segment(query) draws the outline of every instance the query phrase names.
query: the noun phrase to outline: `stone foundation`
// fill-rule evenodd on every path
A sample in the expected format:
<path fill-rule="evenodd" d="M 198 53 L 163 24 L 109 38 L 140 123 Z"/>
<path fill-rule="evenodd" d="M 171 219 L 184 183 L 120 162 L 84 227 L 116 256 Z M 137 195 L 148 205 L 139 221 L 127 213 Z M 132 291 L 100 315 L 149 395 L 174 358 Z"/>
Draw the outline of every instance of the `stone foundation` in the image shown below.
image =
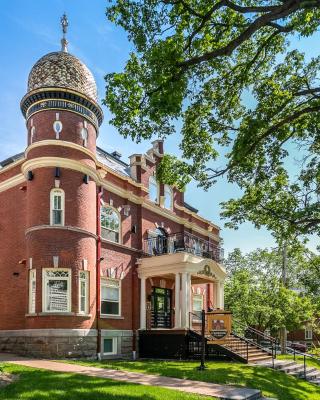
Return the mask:
<path fill-rule="evenodd" d="M 0 331 L 0 352 L 8 352 L 20 355 L 25 355 L 46 358 L 97 358 L 97 331 L 93 329 L 92 330 L 72 329 L 36 329 L 33 330 Z M 133 345 L 132 342 L 132 331 L 126 330 L 101 330 L 102 350 L 103 348 L 103 338 L 116 337 L 117 347 L 116 354 L 108 355 L 101 354 L 101 358 L 131 358 Z"/>

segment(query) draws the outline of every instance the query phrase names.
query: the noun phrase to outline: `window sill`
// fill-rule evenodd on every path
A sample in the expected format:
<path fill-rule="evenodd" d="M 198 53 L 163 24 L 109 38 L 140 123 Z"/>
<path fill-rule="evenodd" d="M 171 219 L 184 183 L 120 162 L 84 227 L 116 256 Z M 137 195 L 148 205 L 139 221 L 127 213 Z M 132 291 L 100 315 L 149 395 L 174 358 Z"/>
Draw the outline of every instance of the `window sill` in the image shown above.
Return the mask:
<path fill-rule="evenodd" d="M 74 316 L 77 314 L 73 312 L 41 312 L 36 315 L 41 316 L 52 316 L 50 315 L 59 316 Z"/>
<path fill-rule="evenodd" d="M 125 318 L 122 316 L 114 315 L 110 315 L 102 314 L 100 316 L 101 319 L 119 319 L 123 320 Z"/>
<path fill-rule="evenodd" d="M 92 316 L 92 314 L 80 313 L 76 313 L 75 315 L 79 317 L 87 318 L 91 318 Z"/>

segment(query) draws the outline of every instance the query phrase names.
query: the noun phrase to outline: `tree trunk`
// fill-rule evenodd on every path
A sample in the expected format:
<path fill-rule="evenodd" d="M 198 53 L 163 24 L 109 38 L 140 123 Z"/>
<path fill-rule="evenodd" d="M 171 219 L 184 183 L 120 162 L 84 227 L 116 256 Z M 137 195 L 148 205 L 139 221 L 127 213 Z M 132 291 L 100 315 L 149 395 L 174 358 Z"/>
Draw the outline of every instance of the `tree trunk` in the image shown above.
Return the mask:
<path fill-rule="evenodd" d="M 287 242 L 285 242 L 283 246 L 283 250 L 282 255 L 283 255 L 282 264 L 282 276 L 281 280 L 284 287 L 287 287 Z M 287 334 L 286 327 L 282 327 L 280 330 L 280 340 L 281 354 L 286 354 L 286 348 Z"/>

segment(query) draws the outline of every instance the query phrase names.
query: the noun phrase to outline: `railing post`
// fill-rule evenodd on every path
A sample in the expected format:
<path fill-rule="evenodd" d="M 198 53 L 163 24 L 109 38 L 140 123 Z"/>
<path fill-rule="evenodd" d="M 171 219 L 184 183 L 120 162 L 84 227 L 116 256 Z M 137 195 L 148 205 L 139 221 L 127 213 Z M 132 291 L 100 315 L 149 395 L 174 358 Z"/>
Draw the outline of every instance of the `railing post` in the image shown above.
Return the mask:
<path fill-rule="evenodd" d="M 247 363 L 249 363 L 249 346 L 248 342 L 246 342 L 247 348 Z"/>
<path fill-rule="evenodd" d="M 295 349 L 293 349 L 294 351 L 294 361 L 296 361 L 296 353 Z"/>
<path fill-rule="evenodd" d="M 276 349 L 274 347 L 274 342 L 272 342 L 272 365 L 273 369 L 275 368 L 274 359 L 275 359 L 274 352 L 276 353 Z"/>
<path fill-rule="evenodd" d="M 201 315 L 201 354 L 201 363 L 199 367 L 199 370 L 204 370 L 205 368 L 205 312 L 206 311 L 202 310 Z"/>
<path fill-rule="evenodd" d="M 306 380 L 307 379 L 306 374 L 306 356 L 304 353 L 304 379 Z"/>

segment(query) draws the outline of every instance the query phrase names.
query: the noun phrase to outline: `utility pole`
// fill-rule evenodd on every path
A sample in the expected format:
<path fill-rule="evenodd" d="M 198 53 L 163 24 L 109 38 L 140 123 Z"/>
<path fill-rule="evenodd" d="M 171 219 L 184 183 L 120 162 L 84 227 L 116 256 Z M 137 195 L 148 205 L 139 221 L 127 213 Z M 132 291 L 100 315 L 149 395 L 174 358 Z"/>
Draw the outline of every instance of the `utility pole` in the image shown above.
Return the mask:
<path fill-rule="evenodd" d="M 287 255 L 287 241 L 285 241 L 283 245 L 282 252 L 282 267 L 281 282 L 286 289 L 287 285 L 287 262 L 288 264 Z M 281 354 L 286 354 L 286 344 L 287 334 L 286 327 L 284 327 L 280 329 L 280 338 L 281 350 Z"/>

